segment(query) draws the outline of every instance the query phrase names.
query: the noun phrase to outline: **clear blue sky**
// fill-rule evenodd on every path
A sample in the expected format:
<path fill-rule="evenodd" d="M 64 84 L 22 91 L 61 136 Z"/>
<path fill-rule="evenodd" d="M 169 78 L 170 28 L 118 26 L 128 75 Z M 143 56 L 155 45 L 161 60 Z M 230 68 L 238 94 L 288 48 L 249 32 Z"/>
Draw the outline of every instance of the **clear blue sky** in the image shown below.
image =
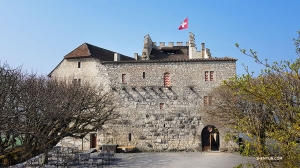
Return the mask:
<path fill-rule="evenodd" d="M 143 39 L 146 34 L 150 35 L 154 42 L 186 42 L 188 38 L 188 32 L 194 32 L 198 50 L 200 50 L 202 41 L 211 50 L 212 56 L 217 57 L 227 56 L 237 58 L 237 74 L 245 73 L 242 63 L 246 64 L 252 71 L 259 72 L 262 67 L 255 64 L 253 60 L 241 54 L 235 46 L 235 43 L 239 43 L 241 47 L 257 51 L 261 59 L 268 58 L 271 62 L 283 60 L 295 60 L 297 57 L 292 39 L 297 37 L 296 31 L 300 29 L 300 0 L 201 0 L 197 1 L 193 0 L 152 0 L 148 1 L 140 0 L 53 0 L 49 1 L 33 0 L 22 1 L 12 0 L 0 0 L 0 63 L 7 62 L 12 67 L 23 66 L 23 70 L 36 72 L 46 75 L 61 61 L 66 54 L 85 42 L 133 57 L 134 52 L 141 54 L 143 46 Z M 189 17 L 189 30 L 178 30 L 179 24 L 187 17 Z"/>

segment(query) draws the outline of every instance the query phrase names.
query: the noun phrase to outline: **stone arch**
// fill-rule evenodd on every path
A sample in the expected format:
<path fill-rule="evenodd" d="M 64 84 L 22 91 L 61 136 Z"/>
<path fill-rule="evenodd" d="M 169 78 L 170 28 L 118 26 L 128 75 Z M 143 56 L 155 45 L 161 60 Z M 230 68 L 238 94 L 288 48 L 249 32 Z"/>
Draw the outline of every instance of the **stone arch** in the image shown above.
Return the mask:
<path fill-rule="evenodd" d="M 201 136 L 202 151 L 219 151 L 220 145 L 220 140 L 219 131 L 215 126 L 211 125 L 207 125 L 202 129 Z"/>

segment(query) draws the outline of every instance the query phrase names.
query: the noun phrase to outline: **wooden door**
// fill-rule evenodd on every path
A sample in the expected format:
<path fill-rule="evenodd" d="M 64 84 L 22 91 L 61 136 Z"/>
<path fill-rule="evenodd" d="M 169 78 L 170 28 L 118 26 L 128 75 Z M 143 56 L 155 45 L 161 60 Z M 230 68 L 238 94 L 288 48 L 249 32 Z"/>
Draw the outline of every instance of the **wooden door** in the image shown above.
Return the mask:
<path fill-rule="evenodd" d="M 90 136 L 90 148 L 96 148 L 97 142 L 97 134 L 95 133 L 91 133 Z"/>

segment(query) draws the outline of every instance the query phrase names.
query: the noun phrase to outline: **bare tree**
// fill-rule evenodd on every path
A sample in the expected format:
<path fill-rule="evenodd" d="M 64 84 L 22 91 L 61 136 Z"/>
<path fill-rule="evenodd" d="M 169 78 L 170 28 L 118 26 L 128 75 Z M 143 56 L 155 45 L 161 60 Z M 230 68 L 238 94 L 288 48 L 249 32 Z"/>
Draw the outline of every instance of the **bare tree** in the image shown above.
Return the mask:
<path fill-rule="evenodd" d="M 56 81 L 52 80 L 32 74 L 22 74 L 20 69 L 10 69 L 6 64 L 0 67 L 1 103 L 1 127 L 0 125 L 1 137 L 0 162 L 4 165 L 13 164 L 24 161 L 38 154 L 46 152 L 55 145 L 62 139 L 68 136 L 78 138 L 82 138 L 89 132 L 101 129 L 102 125 L 118 116 L 114 111 L 115 107 L 111 94 L 103 91 L 99 88 L 93 87 L 87 83 L 80 86 L 75 84 L 69 85 L 63 82 Z M 16 145 L 16 140 L 21 143 Z"/>

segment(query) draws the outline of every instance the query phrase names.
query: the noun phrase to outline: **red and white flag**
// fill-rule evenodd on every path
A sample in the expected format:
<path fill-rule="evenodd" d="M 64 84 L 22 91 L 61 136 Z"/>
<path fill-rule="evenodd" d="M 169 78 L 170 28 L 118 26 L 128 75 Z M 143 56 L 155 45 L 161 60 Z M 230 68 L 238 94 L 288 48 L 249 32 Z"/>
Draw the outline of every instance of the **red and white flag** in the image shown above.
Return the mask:
<path fill-rule="evenodd" d="M 188 18 L 186 18 L 180 25 L 178 29 L 180 30 L 188 28 Z"/>

